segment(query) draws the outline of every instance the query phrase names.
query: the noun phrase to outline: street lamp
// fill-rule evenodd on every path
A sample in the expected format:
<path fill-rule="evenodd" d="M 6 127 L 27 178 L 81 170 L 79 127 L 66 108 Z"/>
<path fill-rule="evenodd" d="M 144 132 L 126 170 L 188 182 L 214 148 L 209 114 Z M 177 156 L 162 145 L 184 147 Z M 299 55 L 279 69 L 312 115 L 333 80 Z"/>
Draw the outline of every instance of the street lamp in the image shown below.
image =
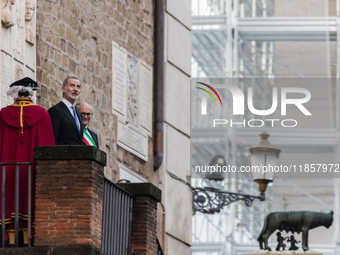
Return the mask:
<path fill-rule="evenodd" d="M 266 191 L 267 185 L 269 182 L 273 182 L 275 170 L 274 169 L 277 164 L 280 152 L 280 150 L 273 147 L 268 140 L 269 135 L 266 131 L 260 134 L 261 139 L 259 143 L 252 147 L 247 149 L 250 156 L 251 165 L 253 169 L 253 181 L 257 183 L 261 195 L 265 196 L 264 192 Z M 266 169 L 268 171 L 262 171 Z"/>
<path fill-rule="evenodd" d="M 258 184 L 260 195 L 256 196 L 225 191 L 211 187 L 206 187 L 198 188 L 192 187 L 193 201 L 193 211 L 194 215 L 198 211 L 205 214 L 210 214 L 219 213 L 221 209 L 230 204 L 239 201 L 244 201 L 246 206 L 250 207 L 255 199 L 259 199 L 261 201 L 265 201 L 265 193 L 268 182 L 273 182 L 274 176 L 274 171 L 264 171 L 264 165 L 268 170 L 270 166 L 274 169 L 277 163 L 280 152 L 280 150 L 273 147 L 268 140 L 269 135 L 265 132 L 260 134 L 261 140 L 257 145 L 247 149 L 248 154 L 250 158 L 253 176 L 253 180 Z M 211 159 L 209 166 L 222 167 L 227 165 L 227 164 L 223 156 L 217 155 Z M 223 180 L 221 173 L 210 175 L 206 175 L 206 178 L 210 180 L 221 181 Z"/>
<path fill-rule="evenodd" d="M 224 157 L 220 155 L 216 155 L 210 160 L 209 164 L 210 168 L 212 166 L 217 168 L 218 167 L 222 168 L 228 165 Z M 223 181 L 224 179 L 223 172 L 219 171 L 214 171 L 216 172 L 210 172 L 206 173 L 205 178 L 205 179 L 217 181 Z"/>

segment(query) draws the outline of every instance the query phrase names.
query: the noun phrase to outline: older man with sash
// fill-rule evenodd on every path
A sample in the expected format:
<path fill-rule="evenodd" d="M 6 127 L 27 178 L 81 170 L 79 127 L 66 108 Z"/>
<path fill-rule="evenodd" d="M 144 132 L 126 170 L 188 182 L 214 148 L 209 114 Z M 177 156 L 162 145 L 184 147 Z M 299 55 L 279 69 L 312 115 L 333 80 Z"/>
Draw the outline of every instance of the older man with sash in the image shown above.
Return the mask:
<path fill-rule="evenodd" d="M 79 113 L 81 114 L 83 122 L 84 129 L 83 140 L 83 144 L 89 146 L 93 146 L 99 148 L 99 145 L 98 138 L 97 134 L 92 131 L 88 128 L 88 124 L 89 124 L 93 115 L 92 111 L 92 107 L 88 104 L 85 102 L 81 102 L 83 103 L 76 104 L 76 108 Z"/>

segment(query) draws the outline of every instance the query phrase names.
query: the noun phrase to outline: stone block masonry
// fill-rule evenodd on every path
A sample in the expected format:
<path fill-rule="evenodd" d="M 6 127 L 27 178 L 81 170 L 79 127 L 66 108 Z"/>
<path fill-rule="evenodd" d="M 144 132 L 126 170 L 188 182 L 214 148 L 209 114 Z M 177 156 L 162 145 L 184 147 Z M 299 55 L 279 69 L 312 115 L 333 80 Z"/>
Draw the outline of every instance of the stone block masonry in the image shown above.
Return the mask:
<path fill-rule="evenodd" d="M 37 79 L 40 89 L 37 93 L 38 98 L 37 104 L 47 109 L 59 102 L 62 96 L 61 89 L 62 83 L 66 76 L 76 76 L 80 79 L 82 86 L 80 96 L 77 102 L 86 101 L 94 107 L 90 128 L 99 135 L 100 147 L 109 155 L 105 175 L 108 179 L 113 180 L 117 176 L 119 163 L 123 163 L 130 168 L 155 184 L 159 180 L 154 178 L 152 166 L 153 165 L 152 138 L 148 140 L 150 150 L 148 162 L 138 160 L 130 153 L 117 146 L 117 117 L 113 115 L 111 110 L 112 62 L 112 41 L 116 42 L 138 58 L 153 66 L 154 58 L 154 2 L 150 0 L 105 1 L 91 0 L 69 0 L 53 1 L 43 0 L 37 2 Z"/>

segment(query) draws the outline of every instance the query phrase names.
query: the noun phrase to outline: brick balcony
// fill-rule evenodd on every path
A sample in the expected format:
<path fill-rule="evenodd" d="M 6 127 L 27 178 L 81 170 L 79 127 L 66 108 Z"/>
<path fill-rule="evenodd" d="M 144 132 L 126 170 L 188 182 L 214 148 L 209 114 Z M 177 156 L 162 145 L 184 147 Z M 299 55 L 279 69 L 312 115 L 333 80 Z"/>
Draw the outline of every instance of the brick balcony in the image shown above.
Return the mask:
<path fill-rule="evenodd" d="M 106 163 L 106 154 L 95 147 L 83 146 L 48 146 L 46 147 L 36 147 L 34 157 L 36 161 L 36 209 L 35 248 L 0 248 L 0 254 L 8 255 L 20 254 L 69 255 L 103 254 L 101 250 L 113 249 L 105 254 L 116 254 L 122 255 L 127 254 L 130 249 L 130 254 L 156 254 L 157 232 L 157 204 L 161 199 L 161 191 L 150 183 L 134 184 L 122 184 L 116 185 L 105 179 L 103 174 Z M 121 236 L 127 234 L 126 227 L 123 223 L 117 225 L 112 219 L 124 209 L 120 207 L 125 200 L 119 200 L 121 193 L 127 193 L 133 200 L 132 219 L 127 238 Z M 129 240 L 128 249 L 123 248 L 119 251 L 114 250 L 122 238 Z M 110 193 L 105 193 L 104 186 L 114 190 L 118 196 L 115 200 Z M 103 208 L 106 214 L 104 218 L 105 231 L 103 233 Z M 113 241 L 114 235 L 118 238 Z M 112 249 L 111 242 L 115 244 Z M 104 239 L 106 244 L 101 244 Z"/>

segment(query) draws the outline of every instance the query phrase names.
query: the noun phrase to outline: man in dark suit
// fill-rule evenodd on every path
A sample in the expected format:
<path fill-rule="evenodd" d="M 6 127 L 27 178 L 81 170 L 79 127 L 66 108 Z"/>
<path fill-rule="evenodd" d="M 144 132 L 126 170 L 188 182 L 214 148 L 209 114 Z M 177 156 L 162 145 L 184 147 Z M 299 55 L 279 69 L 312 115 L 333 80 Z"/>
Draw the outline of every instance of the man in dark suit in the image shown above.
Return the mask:
<path fill-rule="evenodd" d="M 81 114 L 83 122 L 84 129 L 83 140 L 83 145 L 94 146 L 98 148 L 99 148 L 99 145 L 98 138 L 97 134 L 92 131 L 88 128 L 88 124 L 90 123 L 92 115 L 93 115 L 91 106 L 85 102 L 81 103 L 78 103 L 76 106 L 77 111 Z"/>
<path fill-rule="evenodd" d="M 80 82 L 78 78 L 74 77 L 68 77 L 64 80 L 62 88 L 63 96 L 62 101 L 57 104 L 49 109 L 48 111 L 50 115 L 52 123 L 55 142 L 56 145 L 82 145 L 83 137 L 83 127 L 81 115 L 76 111 L 73 105 L 76 100 L 79 96 L 81 88 Z"/>

